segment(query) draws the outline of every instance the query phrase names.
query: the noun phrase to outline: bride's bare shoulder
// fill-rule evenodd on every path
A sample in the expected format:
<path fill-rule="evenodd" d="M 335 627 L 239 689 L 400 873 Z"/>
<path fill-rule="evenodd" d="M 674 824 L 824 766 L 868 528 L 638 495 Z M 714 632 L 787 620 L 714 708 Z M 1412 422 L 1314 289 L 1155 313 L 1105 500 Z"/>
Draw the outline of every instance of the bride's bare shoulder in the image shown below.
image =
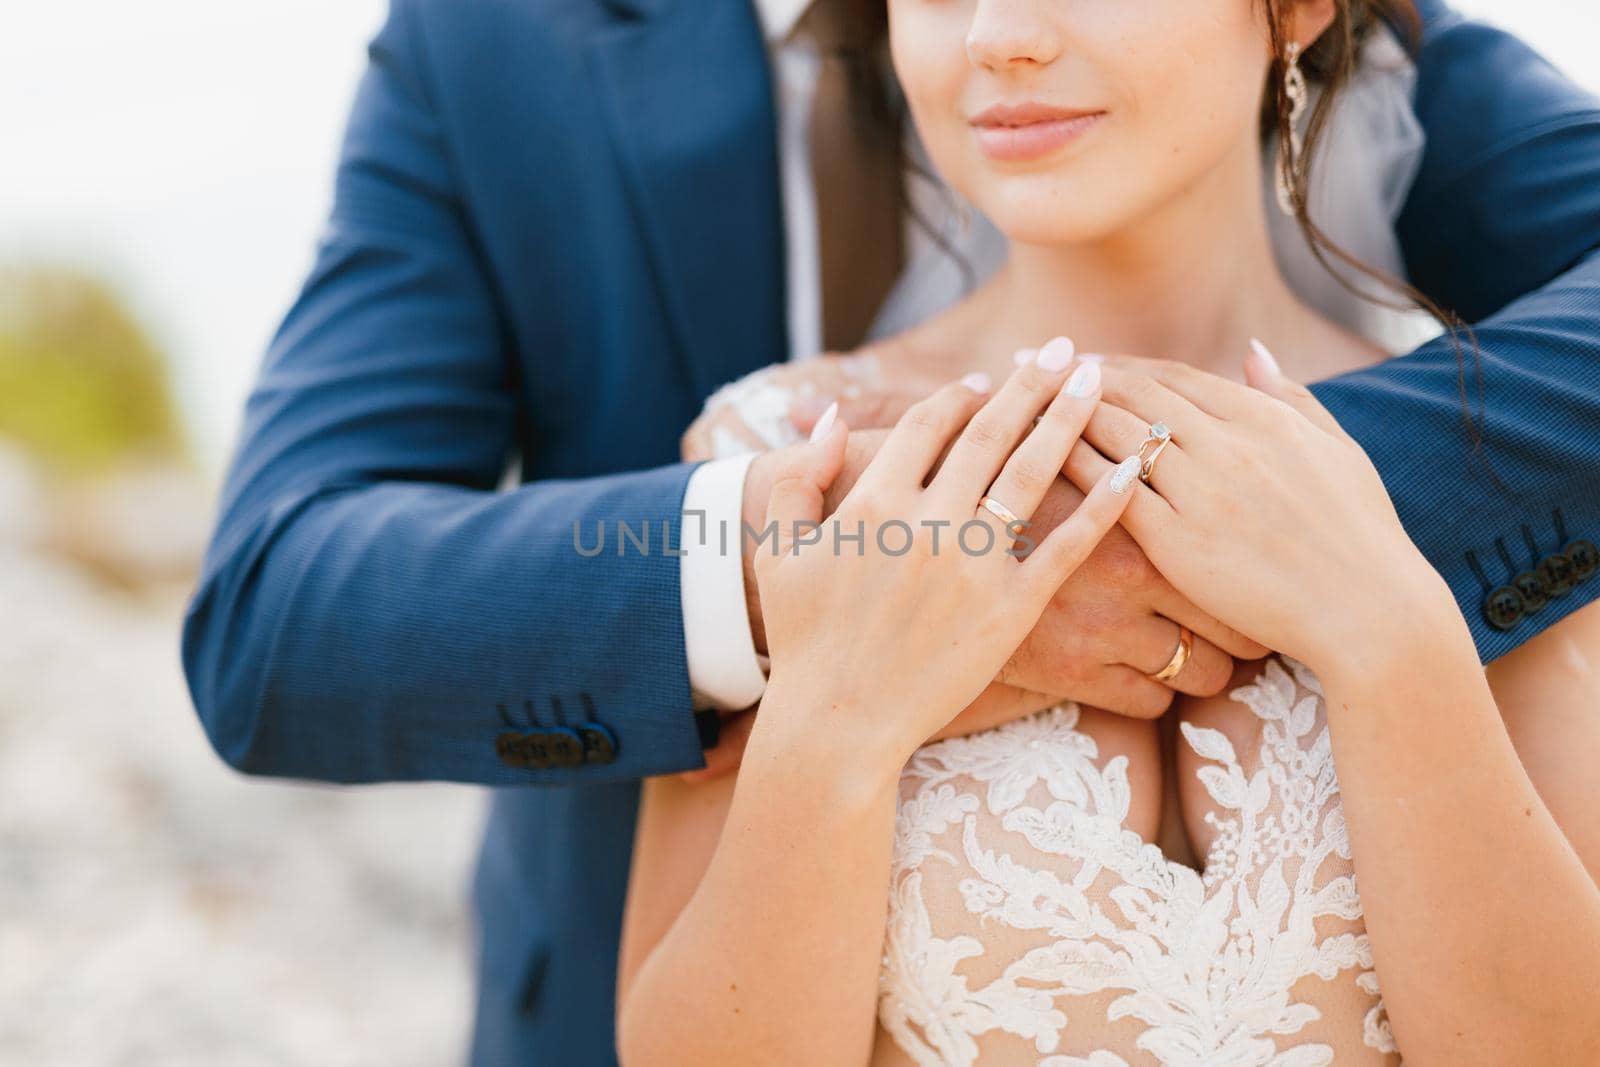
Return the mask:
<path fill-rule="evenodd" d="M 1285 370 L 1293 377 L 1304 382 L 1313 382 L 1384 362 L 1395 354 L 1363 336 L 1319 315 L 1314 315 L 1310 321 L 1306 335 L 1310 341 L 1297 353 L 1278 353 L 1285 358 Z"/>

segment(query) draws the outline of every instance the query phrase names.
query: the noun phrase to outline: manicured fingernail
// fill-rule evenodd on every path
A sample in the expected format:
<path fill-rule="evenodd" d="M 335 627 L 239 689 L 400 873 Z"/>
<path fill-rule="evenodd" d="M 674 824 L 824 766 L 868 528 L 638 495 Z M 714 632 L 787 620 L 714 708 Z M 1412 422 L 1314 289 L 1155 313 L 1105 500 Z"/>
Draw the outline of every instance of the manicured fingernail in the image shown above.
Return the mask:
<path fill-rule="evenodd" d="M 1014 354 L 1014 364 L 1018 367 L 1026 366 L 1034 361 L 1038 353 L 1038 349 L 1028 348 L 1023 348 L 1018 350 Z"/>
<path fill-rule="evenodd" d="M 1076 358 L 1081 361 L 1100 363 L 1104 361 L 1105 355 L 1098 353 L 1078 353 Z"/>
<path fill-rule="evenodd" d="M 1115 467 L 1109 479 L 1109 484 L 1112 491 L 1118 494 L 1123 494 L 1128 490 L 1137 476 L 1140 466 L 1139 456 L 1135 455 L 1125 459 Z"/>
<path fill-rule="evenodd" d="M 1099 386 L 1101 375 L 1099 364 L 1092 362 L 1082 362 L 1075 370 L 1067 383 L 1066 390 L 1069 395 L 1080 398 L 1089 396 Z"/>
<path fill-rule="evenodd" d="M 813 427 L 810 439 L 813 443 L 823 440 L 829 433 L 837 417 L 839 406 L 836 400 L 826 409 Z"/>
<path fill-rule="evenodd" d="M 1074 343 L 1065 336 L 1052 339 L 1039 349 L 1036 359 L 1038 366 L 1051 373 L 1063 371 L 1072 361 L 1075 351 Z"/>
<path fill-rule="evenodd" d="M 1257 356 L 1272 373 L 1281 373 L 1277 360 L 1266 346 L 1259 339 L 1253 338 L 1250 341 L 1251 348 Z"/>
<path fill-rule="evenodd" d="M 981 372 L 974 372 L 966 375 L 960 380 L 962 384 L 977 394 L 986 395 L 991 391 L 992 383 L 989 375 Z"/>

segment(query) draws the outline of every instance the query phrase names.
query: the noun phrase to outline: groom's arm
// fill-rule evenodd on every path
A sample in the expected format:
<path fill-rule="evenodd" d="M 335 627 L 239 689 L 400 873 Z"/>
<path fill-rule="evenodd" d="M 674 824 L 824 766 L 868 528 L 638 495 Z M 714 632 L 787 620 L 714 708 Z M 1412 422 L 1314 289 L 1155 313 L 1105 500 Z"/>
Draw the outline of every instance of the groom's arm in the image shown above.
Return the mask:
<path fill-rule="evenodd" d="M 686 672 L 678 557 L 661 551 L 664 523 L 676 534 L 690 466 L 495 491 L 517 437 L 514 392 L 496 305 L 469 234 L 399 6 L 375 44 L 344 144 L 331 222 L 308 283 L 271 347 L 249 405 L 243 438 L 224 489 L 220 520 L 184 627 L 183 656 L 193 697 L 214 747 L 243 771 L 345 782 L 438 779 L 495 784 L 600 781 L 702 767 Z M 620 523 L 648 532 L 650 552 L 617 552 Z M 589 548 L 605 525 L 605 551 L 588 558 L 574 546 L 575 523 Z"/>
<path fill-rule="evenodd" d="M 1463 19 L 1434 0 L 1423 0 L 1428 25 L 1417 67 L 1416 110 L 1428 137 L 1426 155 L 1398 227 L 1411 279 L 1420 289 L 1473 324 L 1481 352 L 1482 451 L 1472 454 L 1463 420 L 1461 385 L 1476 412 L 1481 398 L 1466 335 L 1464 379 L 1448 337 L 1401 358 L 1317 384 L 1312 390 L 1375 460 L 1409 533 L 1454 591 L 1486 663 L 1600 595 L 1600 577 L 1561 580 L 1559 559 L 1543 570 L 1548 602 L 1537 609 L 1485 602 L 1492 591 L 1581 539 L 1600 544 L 1600 101 L 1578 88 L 1519 40 L 1499 30 Z"/>

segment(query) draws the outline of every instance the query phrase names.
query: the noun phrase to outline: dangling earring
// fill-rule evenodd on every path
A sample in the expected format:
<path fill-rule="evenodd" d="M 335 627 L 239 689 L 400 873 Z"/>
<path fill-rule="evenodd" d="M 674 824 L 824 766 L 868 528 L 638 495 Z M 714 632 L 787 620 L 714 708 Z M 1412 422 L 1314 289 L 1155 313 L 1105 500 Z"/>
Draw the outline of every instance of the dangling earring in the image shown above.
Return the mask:
<path fill-rule="evenodd" d="M 1303 140 L 1298 124 L 1306 106 L 1308 93 L 1304 75 L 1299 65 L 1301 45 L 1293 40 L 1286 46 L 1284 81 L 1284 94 L 1290 103 L 1289 123 L 1289 152 L 1283 154 L 1281 142 L 1276 177 L 1277 202 L 1284 214 L 1293 217 L 1296 213 L 1293 191 L 1296 173 L 1303 148 Z"/>

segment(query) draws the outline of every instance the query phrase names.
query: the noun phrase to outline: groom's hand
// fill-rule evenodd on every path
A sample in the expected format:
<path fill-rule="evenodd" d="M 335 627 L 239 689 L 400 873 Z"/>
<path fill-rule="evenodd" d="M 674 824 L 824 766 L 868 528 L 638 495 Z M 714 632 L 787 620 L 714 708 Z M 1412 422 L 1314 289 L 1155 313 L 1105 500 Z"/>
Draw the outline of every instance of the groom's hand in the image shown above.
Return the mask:
<path fill-rule="evenodd" d="M 1266 655 L 1266 649 L 1200 611 L 1159 573 L 1131 537 L 1117 526 L 1060 589 L 1034 629 L 987 692 L 941 734 L 948 735 L 981 730 L 1067 699 L 1142 719 L 1159 716 L 1178 692 L 1209 696 L 1221 691 L 1232 676 L 1235 656 L 1248 660 Z M 824 512 L 831 514 L 879 448 L 888 431 L 864 430 L 851 432 L 844 470 L 826 496 Z M 1034 517 L 1028 534 L 1036 543 L 1075 509 L 1083 496 L 1063 478 L 1058 479 Z M 744 517 L 752 529 L 760 529 L 779 452 L 756 458 L 745 484 Z M 746 542 L 744 556 L 746 600 L 757 650 L 766 652 L 758 590 L 753 571 L 753 545 Z M 1190 659 L 1176 677 L 1163 684 L 1150 678 L 1173 657 L 1180 623 L 1195 634 Z"/>
<path fill-rule="evenodd" d="M 1051 693 L 1103 709 L 1140 718 L 1156 718 L 1168 708 L 1177 692 L 1208 697 L 1225 689 L 1234 671 L 1234 657 L 1256 660 L 1270 651 L 1212 618 L 1171 585 L 1122 526 L 1116 526 L 1060 588 L 1036 626 L 1003 669 L 998 680 L 1027 691 Z M 1033 518 L 1028 535 L 1037 542 L 1076 508 L 1083 496 L 1060 476 Z M 1178 644 L 1180 624 L 1194 632 L 1192 654 L 1177 675 L 1165 683 L 1150 678 L 1169 662 Z"/>

